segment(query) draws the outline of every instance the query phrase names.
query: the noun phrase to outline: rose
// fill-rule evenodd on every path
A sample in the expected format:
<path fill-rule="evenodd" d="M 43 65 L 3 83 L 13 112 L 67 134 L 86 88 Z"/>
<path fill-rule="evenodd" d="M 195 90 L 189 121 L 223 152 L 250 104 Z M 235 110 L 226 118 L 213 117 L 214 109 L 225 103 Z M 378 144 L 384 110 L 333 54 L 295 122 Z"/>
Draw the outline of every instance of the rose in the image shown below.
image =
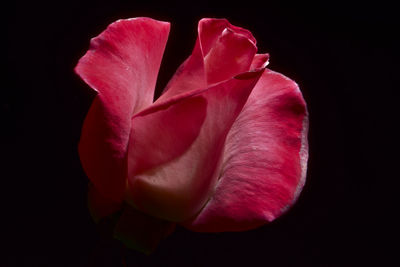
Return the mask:
<path fill-rule="evenodd" d="M 134 18 L 115 22 L 96 38 L 92 39 L 89 50 L 80 60 L 74 71 L 97 93 L 83 125 L 79 149 L 82 165 L 92 184 L 89 193 L 89 205 L 92 215 L 98 219 L 120 210 L 122 214 L 116 226 L 115 234 L 127 243 L 144 251 L 152 250 L 158 241 L 177 223 L 193 231 L 207 232 L 240 231 L 255 228 L 273 220 L 286 211 L 296 200 L 304 184 L 308 154 L 307 137 L 308 123 L 306 105 L 297 84 L 281 74 L 265 68 L 268 62 L 269 54 L 257 54 L 256 41 L 249 31 L 232 25 L 226 19 L 202 19 L 198 26 L 198 37 L 193 52 L 177 71 L 160 97 L 153 104 L 153 93 L 159 68 L 169 31 L 169 24 L 147 18 Z"/>

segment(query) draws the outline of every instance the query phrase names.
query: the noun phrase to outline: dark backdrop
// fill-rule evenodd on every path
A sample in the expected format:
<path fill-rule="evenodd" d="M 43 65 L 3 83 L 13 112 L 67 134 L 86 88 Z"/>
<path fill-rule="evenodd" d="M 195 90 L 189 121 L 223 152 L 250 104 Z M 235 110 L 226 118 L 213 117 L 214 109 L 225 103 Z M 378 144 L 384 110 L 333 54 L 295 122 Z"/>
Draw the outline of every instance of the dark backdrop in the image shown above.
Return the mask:
<path fill-rule="evenodd" d="M 394 149 L 396 119 L 391 117 L 397 111 L 395 86 L 399 81 L 396 57 L 398 21 L 394 7 L 382 2 L 371 4 L 362 2 L 336 1 L 332 3 L 297 3 L 269 1 L 233 1 L 222 3 L 215 1 L 199 1 L 179 3 L 167 1 L 80 1 L 70 0 L 44 3 L 39 1 L 18 1 L 2 9 L 2 31 L 6 44 L 1 60 L 7 65 L 1 84 L 1 241 L 3 245 L 0 266 L 122 266 L 119 243 L 102 238 L 88 213 L 86 202 L 88 180 L 80 165 L 77 150 L 81 126 L 94 94 L 73 72 L 74 66 L 88 48 L 90 38 L 96 36 L 112 22 L 121 18 L 147 16 L 171 22 L 171 31 L 161 68 L 157 88 L 158 95 L 179 64 L 189 55 L 195 41 L 197 21 L 204 17 L 225 17 L 234 24 L 249 29 L 257 39 L 260 52 L 269 52 L 271 56 L 269 67 L 296 80 L 302 89 L 310 114 L 310 156 L 307 182 L 298 202 L 289 213 L 265 227 L 240 233 L 198 234 L 180 228 L 162 243 L 153 255 L 145 256 L 132 251 L 126 254 L 128 266 L 359 266 L 372 261 L 390 261 L 391 250 L 385 247 L 393 233 L 389 230 L 391 205 L 395 197 L 389 192 L 396 174 L 391 171 L 396 168 L 395 157 L 389 157 L 387 152 Z"/>

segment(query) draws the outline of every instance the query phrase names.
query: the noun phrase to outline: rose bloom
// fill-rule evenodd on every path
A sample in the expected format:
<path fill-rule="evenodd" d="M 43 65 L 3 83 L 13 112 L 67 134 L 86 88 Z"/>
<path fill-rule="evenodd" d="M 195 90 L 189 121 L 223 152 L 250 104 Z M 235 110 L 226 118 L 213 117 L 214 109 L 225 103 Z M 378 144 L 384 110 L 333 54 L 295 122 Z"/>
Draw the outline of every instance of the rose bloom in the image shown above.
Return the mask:
<path fill-rule="evenodd" d="M 84 122 L 79 147 L 79 153 L 83 168 L 91 182 L 89 189 L 89 209 L 96 221 L 112 214 L 120 214 L 113 234 L 129 246 L 145 252 L 152 251 L 163 237 L 172 232 L 176 223 L 197 232 L 241 231 L 256 228 L 279 217 L 296 201 L 305 182 L 308 153 L 307 135 L 308 127 L 308 116 L 305 102 L 297 84 L 283 75 L 266 68 L 269 54 L 257 54 L 256 40 L 248 30 L 232 25 L 226 19 L 202 19 L 198 25 L 198 37 L 192 53 L 178 69 L 159 98 L 154 102 L 153 97 L 157 76 L 170 28 L 169 23 L 146 18 L 134 18 L 113 22 L 105 31 L 91 41 L 89 51 L 80 59 L 74 71 L 97 93 Z"/>

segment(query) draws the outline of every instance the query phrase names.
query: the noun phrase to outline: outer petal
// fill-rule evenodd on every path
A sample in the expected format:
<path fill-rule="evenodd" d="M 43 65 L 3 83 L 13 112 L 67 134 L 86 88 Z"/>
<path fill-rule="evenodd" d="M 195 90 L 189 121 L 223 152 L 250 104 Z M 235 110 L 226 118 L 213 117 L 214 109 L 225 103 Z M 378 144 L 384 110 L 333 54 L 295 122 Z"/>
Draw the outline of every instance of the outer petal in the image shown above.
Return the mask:
<path fill-rule="evenodd" d="M 175 74 L 166 87 L 163 94 L 157 101 L 163 101 L 175 95 L 189 91 L 207 87 L 207 85 L 228 79 L 238 74 L 249 70 L 248 58 L 253 58 L 256 48 L 256 41 L 249 31 L 233 25 L 229 23 L 226 19 L 201 19 L 198 25 L 198 38 L 191 56 L 180 66 Z M 215 74 L 222 70 L 223 71 L 218 78 Z M 209 77 L 210 74 L 215 75 Z"/>
<path fill-rule="evenodd" d="M 155 84 L 158 72 L 169 31 L 169 24 L 146 18 L 135 18 L 137 19 L 120 20 L 112 24 L 102 33 L 91 41 L 90 49 L 80 60 L 75 69 L 76 73 L 90 86 L 98 93 L 89 111 L 83 126 L 79 149 L 80 156 L 84 170 L 99 192 L 106 197 L 118 202 L 122 200 L 126 177 L 124 161 L 131 124 L 132 115 L 152 103 Z"/>
<path fill-rule="evenodd" d="M 215 193 L 206 205 L 195 218 L 183 224 L 188 228 L 195 231 L 215 232 L 228 231 L 239 231 L 254 228 L 273 220 L 283 213 L 297 198 L 305 181 L 308 152 L 307 137 L 308 123 L 306 105 L 298 88 L 297 84 L 282 75 L 267 69 L 254 89 L 241 113 L 232 127 L 227 138 L 220 178 L 216 187 Z"/>
<path fill-rule="evenodd" d="M 181 221 L 189 218 L 199 211 L 211 194 L 218 176 L 218 167 L 221 162 L 221 155 L 226 136 L 234 121 L 242 109 L 249 95 L 264 69 L 241 75 L 204 90 L 199 90 L 190 94 L 185 94 L 176 98 L 186 98 L 201 97 L 207 101 L 207 115 L 197 137 L 184 154 L 170 161 L 153 168 L 136 173 L 129 173 L 127 194 L 136 208 L 150 215 L 172 221 Z M 180 131 L 174 132 L 172 127 L 167 126 L 164 131 L 154 131 L 162 140 L 168 134 L 168 139 L 175 144 L 188 139 L 185 135 L 191 131 Z M 142 138 L 136 139 L 137 145 L 131 145 L 129 151 L 139 149 L 135 154 L 150 153 L 144 149 L 151 149 L 155 152 L 159 151 L 158 147 L 161 146 L 160 151 L 166 151 L 160 144 L 152 143 L 146 148 L 147 140 Z M 190 114 L 194 114 L 198 112 L 194 108 L 185 110 Z M 178 116 L 171 113 L 174 117 L 163 120 L 171 121 Z M 183 123 L 180 127 L 187 127 Z M 149 123 L 154 123 L 150 118 Z"/>

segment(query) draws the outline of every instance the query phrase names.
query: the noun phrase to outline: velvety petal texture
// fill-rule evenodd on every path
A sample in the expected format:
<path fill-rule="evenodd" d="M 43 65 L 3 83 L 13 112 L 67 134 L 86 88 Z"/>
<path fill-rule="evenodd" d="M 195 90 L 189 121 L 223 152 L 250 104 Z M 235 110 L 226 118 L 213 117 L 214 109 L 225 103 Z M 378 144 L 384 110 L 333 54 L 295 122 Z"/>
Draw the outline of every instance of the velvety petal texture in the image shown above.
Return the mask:
<path fill-rule="evenodd" d="M 128 181 L 129 187 L 127 194 L 130 198 L 130 203 L 140 210 L 153 216 L 176 222 L 182 221 L 189 218 L 198 212 L 213 192 L 213 188 L 219 176 L 218 170 L 226 137 L 233 123 L 245 104 L 248 97 L 264 69 L 260 69 L 247 75 L 241 75 L 211 87 L 186 94 L 177 97 L 182 102 L 203 99 L 207 105 L 206 114 L 203 124 L 196 138 L 187 149 L 184 154 L 166 163 L 157 165 L 151 164 L 145 165 L 151 167 L 147 170 L 141 168 L 139 173 L 135 167 L 129 173 Z M 151 135 L 151 140 L 162 140 L 166 138 L 173 144 L 192 140 L 192 125 L 186 123 L 178 126 L 188 130 L 183 131 L 170 127 L 164 127 L 162 131 L 154 131 Z M 130 165 L 136 166 L 133 162 L 142 162 L 142 155 L 148 155 L 147 138 L 134 138 L 136 143 L 129 147 Z M 154 153 L 165 153 L 165 155 L 154 155 L 161 158 L 169 159 L 171 152 L 163 148 L 166 145 L 155 142 L 150 145 Z M 195 105 L 185 105 L 186 109 L 181 111 L 196 119 L 200 112 Z M 179 121 L 180 114 L 161 109 L 165 116 L 164 121 Z M 133 136 L 135 136 L 135 117 L 133 123 Z M 146 112 L 147 116 L 154 114 Z M 137 155 L 133 159 L 132 155 Z"/>
<path fill-rule="evenodd" d="M 255 228 L 275 219 L 287 210 L 297 199 L 305 182 L 308 154 L 307 134 L 308 130 L 308 116 L 306 104 L 296 83 L 283 75 L 265 68 L 269 62 L 269 54 L 258 54 L 255 39 L 249 31 L 231 24 L 226 19 L 202 19 L 198 26 L 198 36 L 192 53 L 177 70 L 160 97 L 153 104 L 153 95 L 159 68 L 169 32 L 169 23 L 146 18 L 137 18 L 118 21 L 112 24 L 102 33 L 91 41 L 90 49 L 80 60 L 75 71 L 97 93 L 83 125 L 79 149 L 82 165 L 91 182 L 88 199 L 90 212 L 95 220 L 114 214 L 118 217 L 114 235 L 128 246 L 146 253 L 153 251 L 160 240 L 173 231 L 176 222 L 194 231 L 207 232 L 240 231 Z"/>
<path fill-rule="evenodd" d="M 80 60 L 75 69 L 76 73 L 92 88 L 98 93 L 88 113 L 83 126 L 79 149 L 80 158 L 85 171 L 99 193 L 116 202 L 122 202 L 126 181 L 126 154 L 131 126 L 131 119 L 134 113 L 141 110 L 152 103 L 155 85 L 159 68 L 169 32 L 169 24 L 147 18 L 136 18 L 134 19 L 120 20 L 112 24 L 97 37 L 91 40 L 90 49 Z"/>
<path fill-rule="evenodd" d="M 308 152 L 307 134 L 308 128 L 308 117 L 305 103 L 297 84 L 286 77 L 270 70 L 266 70 L 252 92 L 245 106 L 233 125 L 226 140 L 220 175 L 215 191 L 206 205 L 195 218 L 184 223 L 186 227 L 192 230 L 206 232 L 239 231 L 251 229 L 273 220 L 283 213 L 297 198 L 305 181 Z"/>
<path fill-rule="evenodd" d="M 134 116 L 132 120 L 132 126 L 129 143 L 128 164 L 128 176 L 133 176 L 144 171 L 154 168 L 171 160 L 183 154 L 192 144 L 195 141 L 199 134 L 207 113 L 207 102 L 205 98 L 201 96 L 194 96 L 175 99 L 166 103 L 159 105 L 155 105 L 144 111 Z"/>

